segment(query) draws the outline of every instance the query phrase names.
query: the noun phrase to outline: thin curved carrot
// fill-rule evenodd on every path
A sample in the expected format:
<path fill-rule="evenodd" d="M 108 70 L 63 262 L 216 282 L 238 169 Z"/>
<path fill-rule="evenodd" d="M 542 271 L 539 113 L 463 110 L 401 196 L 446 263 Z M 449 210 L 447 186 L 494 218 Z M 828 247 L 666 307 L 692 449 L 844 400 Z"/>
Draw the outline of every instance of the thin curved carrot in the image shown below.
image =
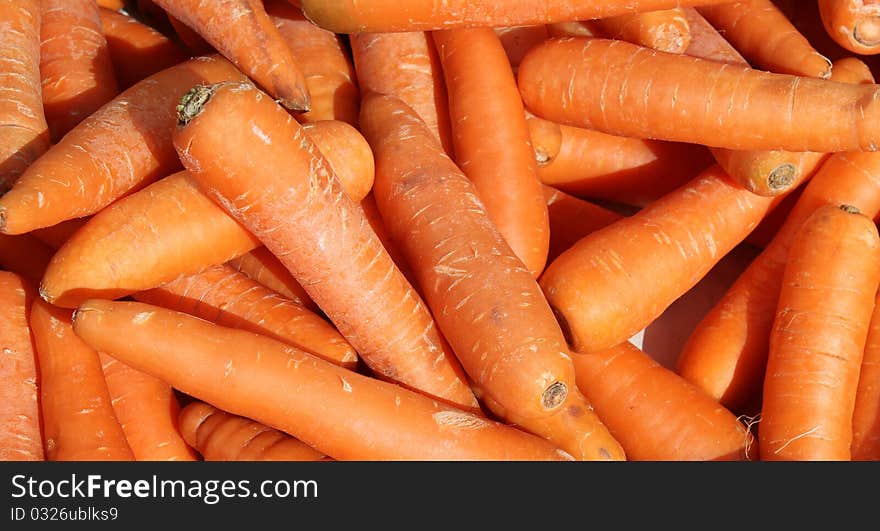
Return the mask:
<path fill-rule="evenodd" d="M 818 0 L 818 5 L 820 17 L 827 33 L 838 45 L 853 53 L 863 55 L 871 55 L 880 53 L 880 4 L 875 0 Z"/>
<path fill-rule="evenodd" d="M 278 293 L 296 303 L 313 311 L 321 311 L 305 290 L 275 255 L 262 245 L 253 250 L 229 261 L 226 264 L 242 273 L 273 291 Z"/>
<path fill-rule="evenodd" d="M 549 264 L 563 252 L 588 234 L 604 227 L 622 218 L 621 214 L 549 186 L 544 185 L 543 190 L 548 209 L 550 228 L 550 241 L 548 257 Z"/>
<path fill-rule="evenodd" d="M 54 253 L 52 248 L 30 234 L 11 236 L 0 234 L 0 267 L 20 275 L 33 284 L 38 285 Z"/>
<path fill-rule="evenodd" d="M 0 461 L 42 461 L 45 457 L 42 440 L 40 410 L 38 399 L 38 371 L 32 335 L 28 322 L 28 317 L 36 292 L 32 284 L 22 277 L 12 272 L 0 271 L 0 357 L 0 454 Z"/>
<path fill-rule="evenodd" d="M 593 22 L 608 38 L 624 40 L 635 44 L 670 53 L 683 53 L 687 48 L 691 39 L 688 21 L 681 7 L 675 7 L 669 9 L 628 13 L 610 17 L 598 18 Z"/>

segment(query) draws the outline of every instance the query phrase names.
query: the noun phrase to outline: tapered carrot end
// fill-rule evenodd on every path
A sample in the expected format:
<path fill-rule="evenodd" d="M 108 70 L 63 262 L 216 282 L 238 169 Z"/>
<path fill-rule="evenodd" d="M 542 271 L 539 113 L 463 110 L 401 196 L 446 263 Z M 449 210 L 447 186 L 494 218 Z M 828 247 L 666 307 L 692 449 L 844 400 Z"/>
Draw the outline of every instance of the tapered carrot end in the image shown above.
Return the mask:
<path fill-rule="evenodd" d="M 311 111 L 311 104 L 310 95 L 304 87 L 297 87 L 289 97 L 280 98 L 278 101 L 283 107 L 291 111 L 299 113 L 305 113 Z"/>

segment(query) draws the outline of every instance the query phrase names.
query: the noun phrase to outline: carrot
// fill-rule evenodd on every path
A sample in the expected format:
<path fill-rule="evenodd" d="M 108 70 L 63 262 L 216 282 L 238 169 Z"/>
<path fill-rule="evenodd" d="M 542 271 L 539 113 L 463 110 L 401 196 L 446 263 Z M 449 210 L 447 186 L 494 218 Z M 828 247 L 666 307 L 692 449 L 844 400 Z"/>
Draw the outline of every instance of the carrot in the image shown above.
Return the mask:
<path fill-rule="evenodd" d="M 104 377 L 110 397 L 113 411 L 120 424 L 136 461 L 195 461 L 197 457 L 181 436 L 177 421 L 177 416 L 180 406 L 172 388 L 161 380 L 132 368 L 104 353 L 98 353 Z"/>
<path fill-rule="evenodd" d="M 390 255 L 397 266 L 418 292 L 418 287 L 415 283 L 414 277 L 407 261 L 389 232 L 386 224 L 383 219 L 376 203 L 374 194 L 372 192 L 360 202 L 360 206 L 367 220 L 379 239 Z"/>
<path fill-rule="evenodd" d="M 295 120 L 254 85 L 231 82 L 193 88 L 182 104 L 173 142 L 198 187 L 258 238 L 288 269 L 361 356 L 365 363 L 379 375 L 461 407 L 477 409 L 478 405 L 457 362 L 436 327 L 430 312 L 387 253 L 356 203 L 347 196 L 328 163 Z"/>
<path fill-rule="evenodd" d="M 29 310 L 37 293 L 28 281 L 15 273 L 0 271 L 0 350 L 3 354 L 0 358 L 0 426 L 4 427 L 0 433 L 0 461 L 44 461 L 38 393 L 38 372 L 28 319 Z"/>
<path fill-rule="evenodd" d="M 833 154 L 806 185 L 797 202 L 772 241 L 752 262 L 692 331 L 677 361 L 677 372 L 702 388 L 731 410 L 736 411 L 759 396 L 767 359 L 768 342 L 778 301 L 783 273 L 792 237 L 806 218 L 821 205 L 852 204 L 867 215 L 876 215 L 880 210 L 880 157 L 872 153 L 856 152 Z"/>
<path fill-rule="evenodd" d="M 229 413 L 246 417 L 291 435 L 335 460 L 503 460 L 526 459 L 549 460 L 572 459 L 548 442 L 514 428 L 449 406 L 395 384 L 364 376 L 319 359 L 270 338 L 242 330 L 221 327 L 188 315 L 140 303 L 89 300 L 77 310 L 74 322 L 76 333 L 95 348 L 110 354 L 133 367 L 165 380 L 173 387 Z"/>
<path fill-rule="evenodd" d="M 529 134 L 530 142 L 534 151 L 536 164 L 540 167 L 551 163 L 555 157 L 559 154 L 562 144 L 562 135 L 561 126 L 557 123 L 542 119 L 527 111 L 524 110 Z"/>
<path fill-rule="evenodd" d="M 92 217 L 76 218 L 64 221 L 52 226 L 34 230 L 29 233 L 50 247 L 54 250 L 58 249 L 78 230 Z"/>
<path fill-rule="evenodd" d="M 357 364 L 357 354 L 333 326 L 317 314 L 273 292 L 228 265 L 212 266 L 199 273 L 174 280 L 157 288 L 135 294 L 133 298 L 139 301 L 187 313 L 232 328 L 240 328 L 270 336 L 331 362 L 353 370 Z"/>
<path fill-rule="evenodd" d="M 41 296 L 56 305 L 73 308 L 88 297 L 118 298 L 142 290 L 153 288 L 181 276 L 195 273 L 208 266 L 221 264 L 250 251 L 260 245 L 259 240 L 201 192 L 186 172 L 179 172 L 119 200 L 98 213 L 57 252 L 41 283 Z M 305 133 L 325 155 L 347 192 L 365 196 L 371 186 L 374 172 L 372 153 L 367 142 L 355 128 L 340 121 L 323 121 L 303 126 Z M 140 250 L 136 253 L 121 252 L 133 244 Z"/>
<path fill-rule="evenodd" d="M 634 12 L 595 20 L 595 24 L 608 38 L 624 40 L 635 44 L 670 53 L 683 53 L 688 46 L 691 38 L 687 19 L 679 6 L 669 9 L 650 11 Z"/>
<path fill-rule="evenodd" d="M 123 91 L 139 81 L 160 71 L 185 61 L 187 57 L 181 48 L 157 30 L 126 14 L 102 8 L 99 11 L 103 33 L 105 37 L 118 85 Z"/>
<path fill-rule="evenodd" d="M 740 419 L 700 389 L 663 366 L 628 341 L 606 350 L 573 355 L 578 385 L 593 405 L 598 415 L 624 448 L 630 460 L 690 461 L 745 460 L 756 458 L 757 454 L 752 435 Z"/>
<path fill-rule="evenodd" d="M 166 13 L 165 16 L 176 37 L 188 51 L 190 56 L 208 55 L 214 53 L 218 53 L 216 49 L 196 31 L 177 18 Z"/>
<path fill-rule="evenodd" d="M 730 65 L 683 55 L 660 52 L 621 41 L 594 39 L 552 39 L 532 49 L 523 60 L 518 71 L 519 85 L 526 107 L 543 118 L 619 135 L 698 143 L 713 147 L 746 150 L 750 149 L 829 152 L 853 150 L 875 150 L 880 143 L 874 100 L 880 101 L 880 88 L 873 84 L 861 86 L 825 80 L 754 70 L 744 65 Z M 688 80 L 688 82 L 657 83 L 658 79 Z"/>
<path fill-rule="evenodd" d="M 597 37 L 608 38 L 599 27 L 595 20 L 580 20 L 578 21 L 569 21 L 546 24 L 547 29 L 550 37 Z"/>
<path fill-rule="evenodd" d="M 851 459 L 858 461 L 880 461 L 880 383 L 880 342 L 880 305 L 876 297 L 863 354 L 853 412 L 853 434 L 851 446 Z M 880 290 L 876 296 L 880 298 Z"/>
<path fill-rule="evenodd" d="M 818 0 L 818 4 L 821 20 L 828 34 L 838 45 L 851 52 L 863 55 L 871 55 L 880 53 L 880 4 L 875 0 Z"/>
<path fill-rule="evenodd" d="M 40 5 L 38 0 L 3 0 L 0 4 L 0 22 L 6 27 L 0 36 L 0 49 L 5 50 L 0 57 L 0 135 L 0 196 L 6 192 L 35 159 L 48 149 L 50 140 L 41 97 L 39 64 L 40 58 Z"/>
<path fill-rule="evenodd" d="M 545 24 L 504 27 L 497 27 L 493 29 L 499 38 L 509 62 L 512 70 L 515 73 L 520 61 L 527 51 L 537 44 L 549 38 L 549 32 Z"/>
<path fill-rule="evenodd" d="M 309 94 L 304 76 L 290 49 L 281 36 L 259 0 L 219 0 L 206 3 L 199 0 L 154 0 L 156 4 L 164 9 L 171 18 L 175 18 L 191 28 L 288 109 L 295 111 L 307 111 L 311 108 Z"/>
<path fill-rule="evenodd" d="M 318 306 L 311 299 L 306 291 L 280 261 L 266 247 L 260 246 L 253 250 L 229 261 L 226 264 L 242 273 L 273 291 L 289 299 L 297 304 L 314 311 L 319 311 Z"/>
<path fill-rule="evenodd" d="M 588 234 L 604 227 L 620 219 L 622 215 L 610 210 L 548 186 L 544 184 L 543 189 L 548 209 L 550 229 L 550 241 L 548 257 L 548 264 L 579 240 Z"/>
<path fill-rule="evenodd" d="M 77 124 L 117 95 L 119 90 L 107 42 L 104 36 L 98 7 L 94 0 L 41 0 L 41 22 L 40 69 L 43 106 L 52 142 L 56 143 Z"/>
<path fill-rule="evenodd" d="M 823 205 L 807 218 L 792 238 L 770 337 L 770 346 L 763 386 L 763 396 L 758 440 L 761 460 L 850 460 L 853 429 L 853 412 L 861 364 L 876 294 L 880 283 L 880 236 L 872 220 L 850 205 Z"/>
<path fill-rule="evenodd" d="M 95 213 L 122 196 L 157 179 L 178 170 L 180 162 L 170 142 L 170 136 L 175 120 L 175 106 L 183 93 L 196 83 L 244 78 L 232 65 L 220 57 L 193 59 L 162 71 L 143 80 L 125 91 L 84 120 L 28 168 L 10 191 L 0 198 L 0 233 L 18 234 L 53 225 L 62 221 Z"/>
<path fill-rule="evenodd" d="M 321 120 L 339 120 L 357 127 L 357 118 L 359 106 L 359 92 L 353 62 L 343 37 L 323 29 L 308 21 L 296 7 L 286 0 L 268 0 L 264 2 L 266 10 L 278 31 L 289 47 L 303 73 L 310 98 L 310 111 L 297 116 L 301 123 Z"/>
<path fill-rule="evenodd" d="M 766 248 L 779 231 L 793 208 L 796 204 L 807 183 L 803 183 L 783 197 L 745 239 L 745 243 L 760 249 Z"/>
<path fill-rule="evenodd" d="M 0 267 L 20 275 L 32 284 L 37 285 L 42 277 L 53 255 L 53 249 L 30 234 L 11 236 L 0 234 Z"/>
<path fill-rule="evenodd" d="M 723 256 L 744 239 L 770 209 L 773 199 L 756 195 L 733 183 L 720 167 L 714 165 L 687 184 L 653 202 L 633 215 L 622 219 L 581 239 L 548 266 L 539 282 L 545 295 L 568 334 L 569 342 L 577 352 L 589 352 L 610 348 L 624 341 L 656 319 L 670 304 L 696 284 Z"/>
<path fill-rule="evenodd" d="M 320 461 L 329 459 L 308 445 L 284 433 L 249 419 L 225 412 L 203 402 L 196 401 L 189 404 L 181 410 L 179 417 L 182 433 L 188 444 L 202 455 L 205 461 Z"/>
<path fill-rule="evenodd" d="M 491 28 L 472 28 L 432 32 L 433 37 L 441 62 L 449 99 L 449 111 L 452 125 L 454 160 L 472 182 L 492 221 L 514 253 L 535 277 L 539 276 L 546 262 L 549 234 L 547 211 L 536 169 L 535 158 L 516 81 L 499 38 Z"/>
<path fill-rule="evenodd" d="M 372 94 L 361 100 L 360 126 L 375 152 L 377 172 L 374 190 L 376 202 L 392 236 L 407 259 L 437 323 L 468 374 L 479 397 L 497 416 L 546 438 L 579 459 L 622 459 L 624 454 L 575 387 L 573 368 L 563 334 L 530 271 L 513 253 L 493 223 L 478 196 L 476 187 L 448 157 L 416 112 L 394 96 Z"/>
<path fill-rule="evenodd" d="M 731 0 L 615 0 L 599 2 L 587 2 L 572 0 L 552 2 L 533 0 L 517 2 L 500 2 L 488 0 L 450 0 L 438 3 L 433 0 L 411 0 L 403 4 L 389 0 L 301 0 L 300 5 L 305 15 L 320 26 L 337 33 L 419 31 L 447 29 L 468 26 L 510 26 L 540 24 L 610 17 L 631 12 L 659 10 L 682 6 L 719 3 Z"/>
<path fill-rule="evenodd" d="M 134 456 L 119 422 L 115 416 L 97 352 L 79 339 L 72 328 L 70 311 L 56 308 L 38 298 L 32 304 L 29 320 L 34 339 L 39 370 L 39 399 L 43 423 L 43 440 L 46 459 L 53 461 L 98 461 L 133 460 Z"/>
<path fill-rule="evenodd" d="M 453 145 L 446 87 L 441 65 L 433 39 L 426 32 L 398 32 L 394 33 L 358 33 L 349 36 L 357 79 L 362 97 L 371 92 L 396 96 L 412 107 L 437 136 L 447 154 L 453 154 Z"/>
<path fill-rule="evenodd" d="M 699 12 L 741 53 L 755 66 L 773 72 L 818 78 L 828 78 L 831 73 L 831 61 L 814 49 L 810 42 L 797 29 L 771 0 L 742 0 L 696 7 Z"/>
<path fill-rule="evenodd" d="M 97 0 L 98 7 L 105 9 L 116 11 L 122 9 L 125 5 L 125 0 Z"/>

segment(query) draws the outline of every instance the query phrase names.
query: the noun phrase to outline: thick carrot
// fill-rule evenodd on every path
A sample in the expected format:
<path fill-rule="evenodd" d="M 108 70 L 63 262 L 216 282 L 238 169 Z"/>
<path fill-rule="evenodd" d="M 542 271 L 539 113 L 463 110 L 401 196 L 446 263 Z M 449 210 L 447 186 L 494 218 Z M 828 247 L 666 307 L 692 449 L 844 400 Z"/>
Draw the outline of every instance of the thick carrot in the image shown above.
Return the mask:
<path fill-rule="evenodd" d="M 16 273 L 35 285 L 39 283 L 54 253 L 52 248 L 30 234 L 11 236 L 0 234 L 0 267 Z"/>
<path fill-rule="evenodd" d="M 572 458 L 542 439 L 513 428 L 440 403 L 401 386 L 359 374 L 324 361 L 268 337 L 241 330 L 225 328 L 191 316 L 140 303 L 91 300 L 77 310 L 74 321 L 76 333 L 96 349 L 107 352 L 123 362 L 166 381 L 175 388 L 227 412 L 249 418 L 293 436 L 336 460 L 510 460 L 519 459 L 558 460 Z"/>
<path fill-rule="evenodd" d="M 181 410 L 179 417 L 182 434 L 188 444 L 202 455 L 205 461 L 320 461 L 329 459 L 310 446 L 280 431 L 244 417 L 228 413 L 203 402 L 197 401 L 189 404 Z"/>
<path fill-rule="evenodd" d="M 310 111 L 298 115 L 298 121 L 305 122 L 333 119 L 343 121 L 357 127 L 357 118 L 359 106 L 359 92 L 353 62 L 343 37 L 323 29 L 308 21 L 296 7 L 286 0 L 268 0 L 264 2 L 267 12 L 284 40 L 288 45 L 303 73 L 310 98 Z"/>
<path fill-rule="evenodd" d="M 399 98 L 412 107 L 437 136 L 447 154 L 453 154 L 453 145 L 446 87 L 441 64 L 431 35 L 424 32 L 396 32 L 392 33 L 358 33 L 349 36 L 358 83 L 362 97 L 370 92 L 393 95 Z"/>
<path fill-rule="evenodd" d="M 110 100 L 117 96 L 119 89 L 106 38 L 103 33 L 99 9 L 94 0 L 41 0 L 41 22 L 40 69 L 43 106 L 52 142 L 57 143 L 67 132 Z"/>
<path fill-rule="evenodd" d="M 552 261 L 575 243 L 588 234 L 604 227 L 624 217 L 616 212 L 566 193 L 560 190 L 544 185 L 543 190 L 548 209 L 550 228 L 550 242 L 548 256 L 548 263 Z"/>
<path fill-rule="evenodd" d="M 0 270 L 0 369 L 0 461 L 44 461 L 38 393 L 38 372 L 28 317 L 31 305 L 37 293 L 30 282 L 15 273 Z"/>
<path fill-rule="evenodd" d="M 314 311 L 320 310 L 305 290 L 275 255 L 262 245 L 253 250 L 229 261 L 226 264 L 242 273 L 273 291 L 289 299 L 293 302 Z"/>
<path fill-rule="evenodd" d="M 742 0 L 695 7 L 753 66 L 774 72 L 818 78 L 828 78 L 831 73 L 831 61 L 814 49 L 811 43 L 797 29 L 777 6 L 770 0 Z"/>
<path fill-rule="evenodd" d="M 853 436 L 851 446 L 851 459 L 858 461 L 880 461 L 880 305 L 878 301 L 880 297 L 880 291 L 878 291 L 865 345 L 854 406 L 853 413 Z"/>
<path fill-rule="evenodd" d="M 757 455 L 752 434 L 739 418 L 697 387 L 666 368 L 628 341 L 606 350 L 573 355 L 578 385 L 593 405 L 597 414 L 624 448 L 629 460 L 696 461 L 754 459 Z"/>
<path fill-rule="evenodd" d="M 36 348 L 39 371 L 40 404 L 43 423 L 43 440 L 46 459 L 53 461 L 98 461 L 133 460 L 134 456 L 119 422 L 115 415 L 97 352 L 77 337 L 71 325 L 71 312 L 54 307 L 37 297 L 32 304 L 29 320 Z"/>
<path fill-rule="evenodd" d="M 880 3 L 875 0 L 818 0 L 818 4 L 821 20 L 828 34 L 838 45 L 851 52 L 862 55 L 880 54 Z"/>
<path fill-rule="evenodd" d="M 608 38 L 624 40 L 635 44 L 670 53 L 683 53 L 688 47 L 691 37 L 688 21 L 681 7 L 654 11 L 634 12 L 595 20 L 595 24 Z"/>
<path fill-rule="evenodd" d="M 283 263 L 374 372 L 383 377 L 465 408 L 479 408 L 460 366 L 435 325 L 429 310 L 396 266 L 357 205 L 348 197 L 326 160 L 293 118 L 254 85 L 231 82 L 193 88 L 181 106 L 180 124 L 174 134 L 174 144 L 198 186 L 261 241 Z"/>
<path fill-rule="evenodd" d="M 39 67 L 40 59 L 40 2 L 36 0 L 1 0 L 0 5 L 0 22 L 6 27 L 0 34 L 0 49 L 5 50 L 0 56 L 0 195 L 6 192 L 33 161 L 43 154 L 50 145 L 48 129 L 42 104 Z"/>
<path fill-rule="evenodd" d="M 62 221 L 95 213 L 125 194 L 180 169 L 180 162 L 169 139 L 175 123 L 175 104 L 193 84 L 245 78 L 232 64 L 220 57 L 204 57 L 190 60 L 162 71 L 143 80 L 122 93 L 80 123 L 27 169 L 9 192 L 0 197 L 0 232 L 18 234 L 53 225 Z"/>
<path fill-rule="evenodd" d="M 452 346 L 482 400 L 496 415 L 550 440 L 579 459 L 622 459 L 624 454 L 575 387 L 573 368 L 565 339 L 532 274 L 516 256 L 495 227 L 477 193 L 476 187 L 448 157 L 412 108 L 393 96 L 372 94 L 361 100 L 360 125 L 376 155 L 377 173 L 374 191 L 376 202 L 392 236 L 404 253 L 441 331 Z"/>
<path fill-rule="evenodd" d="M 579 352 L 588 352 L 610 348 L 626 340 L 654 320 L 674 301 L 692 287 L 727 253 L 744 239 L 770 209 L 773 199 L 754 194 L 734 183 L 716 164 L 687 184 L 657 200 L 633 215 L 622 219 L 581 239 L 549 265 L 540 279 L 541 287 L 567 333 L 570 344 Z"/>
<path fill-rule="evenodd" d="M 549 32 L 546 24 L 531 25 L 493 28 L 499 38 L 512 69 L 515 72 L 522 58 L 528 50 L 535 45 L 549 38 Z"/>
<path fill-rule="evenodd" d="M 244 329 L 270 336 L 326 360 L 351 369 L 357 366 L 357 353 L 330 323 L 315 313 L 273 292 L 230 266 L 220 265 L 210 267 L 199 273 L 174 280 L 157 288 L 135 294 L 133 298 L 139 301 L 191 314 L 227 327 Z"/>
<path fill-rule="evenodd" d="M 702 388 L 730 409 L 737 411 L 759 395 L 766 364 L 769 338 L 778 301 L 783 273 L 793 235 L 808 216 L 821 205 L 852 204 L 868 216 L 880 213 L 880 156 L 872 153 L 836 153 L 828 159 L 806 185 L 796 204 L 771 242 L 754 260 L 693 330 L 677 361 L 677 372 Z"/>
<path fill-rule="evenodd" d="M 439 3 L 433 0 L 410 0 L 404 4 L 390 0 L 300 0 L 304 14 L 318 25 L 338 33 L 420 31 L 448 29 L 457 27 L 529 25 L 602 18 L 633 12 L 658 10 L 684 6 L 719 3 L 731 0 L 614 0 L 598 2 L 567 0 L 552 2 L 533 0 L 514 2 L 500 2 L 489 0 L 449 0 Z"/>
<path fill-rule="evenodd" d="M 452 127 L 455 162 L 472 182 L 492 221 L 514 253 L 535 277 L 539 276 L 546 262 L 549 237 L 547 208 L 536 172 L 536 161 L 516 80 L 499 38 L 491 28 L 464 28 L 432 32 L 446 82 Z"/>
<path fill-rule="evenodd" d="M 124 13 L 101 8 L 99 12 L 102 28 L 108 47 L 116 78 L 121 89 L 125 90 L 139 81 L 160 71 L 185 61 L 187 57 L 181 48 L 157 30 Z"/>
<path fill-rule="evenodd" d="M 880 279 L 880 236 L 872 219 L 849 205 L 823 205 L 807 218 L 792 238 L 770 337 L 770 346 L 763 386 L 763 396 L 758 440 L 761 460 L 850 460 L 853 429 L 853 412 L 862 358 Z"/>
<path fill-rule="evenodd" d="M 743 65 L 731 65 L 684 55 L 664 53 L 617 40 L 573 38 L 569 39 L 551 39 L 533 48 L 522 61 L 518 73 L 519 87 L 527 108 L 543 118 L 619 135 L 698 143 L 708 146 L 744 150 L 748 149 L 831 152 L 853 150 L 876 150 L 880 144 L 880 122 L 875 116 L 880 108 L 880 88 L 876 85 L 858 85 L 755 70 Z"/>
<path fill-rule="evenodd" d="M 156 4 L 164 9 L 170 17 L 176 18 L 192 29 L 288 109 L 295 111 L 308 111 L 310 107 L 310 98 L 304 75 L 291 51 L 265 10 L 261 0 L 215 0 L 209 3 L 198 0 L 154 0 Z"/>
<path fill-rule="evenodd" d="M 41 295 L 53 304 L 71 308 L 90 297 L 118 298 L 142 290 L 153 288 L 181 276 L 195 273 L 206 267 L 224 263 L 260 246 L 259 240 L 201 192 L 185 171 L 169 176 L 117 201 L 92 217 L 56 254 L 41 284 Z M 362 196 L 369 191 L 373 181 L 374 163 L 369 144 L 354 127 L 339 121 L 323 121 L 303 126 L 306 136 L 320 149 L 347 191 Z M 124 250 L 135 244 L 139 252 L 133 253 Z"/>
<path fill-rule="evenodd" d="M 101 351 L 99 357 L 114 413 L 122 428 L 135 460 L 142 461 L 195 461 L 197 457 L 181 436 L 177 416 L 180 406 L 172 388 L 164 381 L 130 367 Z"/>

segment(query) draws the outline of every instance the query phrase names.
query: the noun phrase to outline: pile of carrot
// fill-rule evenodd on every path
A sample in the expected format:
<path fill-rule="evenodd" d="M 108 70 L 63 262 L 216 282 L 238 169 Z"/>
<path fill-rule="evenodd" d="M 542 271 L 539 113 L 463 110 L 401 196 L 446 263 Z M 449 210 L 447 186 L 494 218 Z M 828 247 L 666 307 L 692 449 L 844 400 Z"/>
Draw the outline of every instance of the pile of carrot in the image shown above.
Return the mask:
<path fill-rule="evenodd" d="M 0 239 L 0 460 L 363 461 L 625 461 L 880 461 L 880 83 L 880 1 L 671 0 L 542 2 L 337 0 L 0 0 Z"/>

